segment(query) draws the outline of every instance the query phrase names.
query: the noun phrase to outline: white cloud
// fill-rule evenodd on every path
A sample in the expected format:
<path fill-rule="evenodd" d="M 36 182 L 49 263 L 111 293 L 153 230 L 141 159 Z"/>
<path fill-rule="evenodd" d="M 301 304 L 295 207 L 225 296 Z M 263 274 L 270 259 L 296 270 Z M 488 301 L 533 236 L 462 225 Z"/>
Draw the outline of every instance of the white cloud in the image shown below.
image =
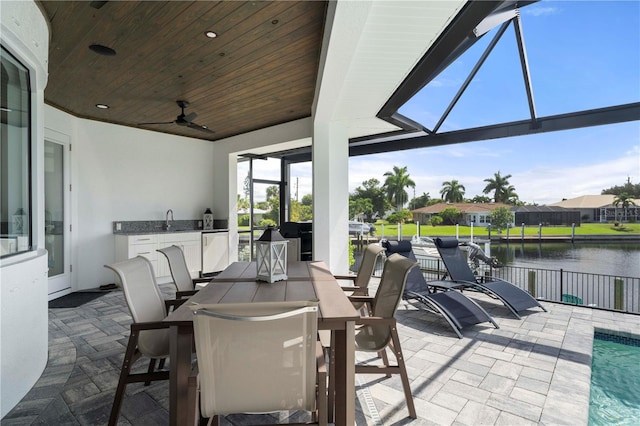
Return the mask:
<path fill-rule="evenodd" d="M 560 13 L 560 8 L 554 7 L 537 5 L 535 6 L 530 6 L 521 10 L 525 14 L 535 16 L 539 16 L 552 15 Z"/>
<path fill-rule="evenodd" d="M 546 204 L 560 201 L 564 198 L 573 198 L 584 195 L 595 195 L 600 194 L 602 190 L 617 185 L 623 185 L 629 176 L 633 182 L 639 182 L 640 168 L 640 150 L 636 147 L 617 159 L 592 164 L 549 168 L 534 168 L 522 173 L 515 174 L 511 180 L 522 200 L 529 202 L 535 202 L 539 204 Z"/>

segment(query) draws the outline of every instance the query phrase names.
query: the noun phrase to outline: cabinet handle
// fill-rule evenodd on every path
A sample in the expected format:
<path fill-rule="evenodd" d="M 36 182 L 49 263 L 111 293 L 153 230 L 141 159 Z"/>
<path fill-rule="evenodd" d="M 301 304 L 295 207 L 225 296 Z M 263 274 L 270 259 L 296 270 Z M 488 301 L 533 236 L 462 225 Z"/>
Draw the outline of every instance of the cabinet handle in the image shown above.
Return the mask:
<path fill-rule="evenodd" d="M 150 254 L 150 252 L 139 252 L 138 254 L 140 255 L 141 254 Z"/>
<path fill-rule="evenodd" d="M 152 239 L 148 238 L 140 238 L 135 241 L 149 241 Z"/>

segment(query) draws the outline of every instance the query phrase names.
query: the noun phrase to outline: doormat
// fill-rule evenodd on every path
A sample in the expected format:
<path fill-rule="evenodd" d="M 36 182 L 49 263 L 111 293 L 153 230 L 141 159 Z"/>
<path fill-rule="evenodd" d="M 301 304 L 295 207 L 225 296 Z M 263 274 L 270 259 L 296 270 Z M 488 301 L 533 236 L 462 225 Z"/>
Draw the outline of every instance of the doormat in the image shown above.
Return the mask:
<path fill-rule="evenodd" d="M 109 293 L 104 291 L 84 291 L 82 292 L 74 292 L 56 299 L 49 301 L 48 306 L 50 308 L 75 308 L 79 307 L 84 304 L 94 300 L 103 295 Z"/>

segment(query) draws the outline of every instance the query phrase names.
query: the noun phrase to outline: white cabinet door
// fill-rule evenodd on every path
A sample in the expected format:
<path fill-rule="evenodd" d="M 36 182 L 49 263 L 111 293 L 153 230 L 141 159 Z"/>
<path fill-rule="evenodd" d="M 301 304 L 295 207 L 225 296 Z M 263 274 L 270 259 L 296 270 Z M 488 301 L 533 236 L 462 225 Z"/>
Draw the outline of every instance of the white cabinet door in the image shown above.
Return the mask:
<path fill-rule="evenodd" d="M 193 241 L 185 242 L 182 248 L 184 253 L 187 266 L 192 277 L 198 277 L 201 269 L 201 243 L 199 238 L 197 241 Z"/>
<path fill-rule="evenodd" d="M 202 233 L 202 273 L 208 273 L 222 271 L 229 265 L 229 232 L 217 232 L 215 233 Z"/>
<path fill-rule="evenodd" d="M 201 269 L 201 242 L 200 232 L 185 232 L 183 233 L 171 233 L 160 235 L 159 240 L 158 248 L 162 248 L 174 245 L 178 246 L 183 251 L 189 271 L 192 277 L 198 277 Z M 164 255 L 159 254 L 158 259 L 158 266 L 156 274 L 157 278 L 164 277 L 170 277 L 171 275 L 169 266 Z"/>

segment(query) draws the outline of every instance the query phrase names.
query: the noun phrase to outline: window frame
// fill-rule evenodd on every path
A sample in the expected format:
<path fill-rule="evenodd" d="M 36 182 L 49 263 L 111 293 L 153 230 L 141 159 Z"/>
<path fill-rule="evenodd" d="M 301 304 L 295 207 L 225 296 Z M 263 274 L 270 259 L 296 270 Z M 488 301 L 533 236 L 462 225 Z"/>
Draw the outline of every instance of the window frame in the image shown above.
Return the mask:
<path fill-rule="evenodd" d="M 26 249 L 20 250 L 16 242 L 16 251 L 11 253 L 4 254 L 0 254 L 0 259 L 6 259 L 34 251 L 34 210 L 33 189 L 34 178 L 33 173 L 34 169 L 33 158 L 34 152 L 33 139 L 33 134 L 34 130 L 33 125 L 33 99 L 34 93 L 32 87 L 32 71 L 30 67 L 7 47 L 0 43 L 0 55 L 9 57 L 22 68 L 26 74 L 24 80 L 27 87 L 19 87 L 27 93 L 25 106 L 27 110 L 26 113 L 26 137 L 20 144 L 26 144 L 26 159 L 23 165 L 26 168 L 21 172 L 26 178 L 26 192 L 20 195 L 26 199 L 27 212 L 26 217 L 27 240 Z M 10 235 L 8 227 L 13 215 L 7 210 L 7 234 Z M 7 188 L 10 188 L 10 182 L 7 182 Z M 0 120 L 0 126 L 5 126 Z"/>

